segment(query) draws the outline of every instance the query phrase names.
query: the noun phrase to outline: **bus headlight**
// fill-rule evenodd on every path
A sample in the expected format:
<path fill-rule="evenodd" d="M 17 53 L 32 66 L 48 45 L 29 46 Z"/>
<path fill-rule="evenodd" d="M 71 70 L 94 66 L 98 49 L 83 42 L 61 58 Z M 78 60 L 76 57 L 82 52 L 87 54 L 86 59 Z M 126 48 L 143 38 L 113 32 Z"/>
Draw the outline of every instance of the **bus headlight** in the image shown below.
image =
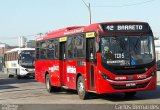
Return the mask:
<path fill-rule="evenodd" d="M 103 79 L 110 79 L 109 76 L 108 76 L 105 74 L 99 71 L 99 72 Z"/>
<path fill-rule="evenodd" d="M 26 69 L 24 70 L 28 72 L 28 69 Z"/>
<path fill-rule="evenodd" d="M 25 69 L 21 68 L 21 71 L 27 71 Z"/>

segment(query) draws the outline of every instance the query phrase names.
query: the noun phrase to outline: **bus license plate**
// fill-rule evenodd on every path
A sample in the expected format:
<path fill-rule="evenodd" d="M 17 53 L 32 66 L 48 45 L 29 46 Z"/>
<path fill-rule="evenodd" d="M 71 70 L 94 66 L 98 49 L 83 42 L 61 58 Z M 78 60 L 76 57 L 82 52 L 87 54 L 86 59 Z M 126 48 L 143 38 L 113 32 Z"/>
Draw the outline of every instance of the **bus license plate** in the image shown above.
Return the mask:
<path fill-rule="evenodd" d="M 126 87 L 131 87 L 136 86 L 136 83 L 128 83 L 127 82 Z"/>

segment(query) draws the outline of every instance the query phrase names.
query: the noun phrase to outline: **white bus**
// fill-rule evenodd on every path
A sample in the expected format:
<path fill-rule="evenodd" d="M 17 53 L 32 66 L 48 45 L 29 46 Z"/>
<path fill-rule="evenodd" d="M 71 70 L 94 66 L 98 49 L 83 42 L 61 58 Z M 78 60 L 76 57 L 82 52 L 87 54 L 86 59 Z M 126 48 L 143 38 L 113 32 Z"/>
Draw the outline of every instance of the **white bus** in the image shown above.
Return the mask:
<path fill-rule="evenodd" d="M 34 70 L 35 72 L 34 65 L 34 60 L 35 60 L 34 56 L 35 48 L 14 48 L 9 51 L 5 52 L 4 57 L 4 72 L 9 76 L 7 77 L 11 77 L 16 76 L 18 80 L 19 79 L 25 76 L 30 76 L 34 77 Z"/>

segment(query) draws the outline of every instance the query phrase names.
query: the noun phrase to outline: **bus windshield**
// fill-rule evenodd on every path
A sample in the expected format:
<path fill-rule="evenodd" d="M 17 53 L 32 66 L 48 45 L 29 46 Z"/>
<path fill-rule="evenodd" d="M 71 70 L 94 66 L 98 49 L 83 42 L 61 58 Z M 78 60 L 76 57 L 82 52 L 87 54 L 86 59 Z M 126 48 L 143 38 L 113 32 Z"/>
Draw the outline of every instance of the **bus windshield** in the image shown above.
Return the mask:
<path fill-rule="evenodd" d="M 123 66 L 140 65 L 150 63 L 153 61 L 154 57 L 154 53 L 153 38 L 152 36 L 124 36 L 106 37 L 105 36 L 101 38 L 101 54 L 102 62 L 107 64 L 108 65 L 119 66 Z"/>
<path fill-rule="evenodd" d="M 21 66 L 29 67 L 33 67 L 34 65 L 34 51 L 22 51 L 20 55 L 19 61 Z"/>

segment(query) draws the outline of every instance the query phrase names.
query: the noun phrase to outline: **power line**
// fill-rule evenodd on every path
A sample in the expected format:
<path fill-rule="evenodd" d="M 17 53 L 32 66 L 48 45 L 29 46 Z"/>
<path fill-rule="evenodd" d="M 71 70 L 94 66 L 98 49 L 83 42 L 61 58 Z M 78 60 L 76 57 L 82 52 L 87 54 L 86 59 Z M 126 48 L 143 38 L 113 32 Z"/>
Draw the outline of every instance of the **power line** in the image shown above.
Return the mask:
<path fill-rule="evenodd" d="M 106 7 L 126 7 L 131 6 L 140 5 L 148 3 L 155 1 L 157 0 L 148 0 L 146 1 L 135 3 L 126 4 L 120 5 L 101 5 L 97 6 L 99 5 L 95 6 L 91 6 L 93 7 L 97 7 L 101 8 Z"/>
<path fill-rule="evenodd" d="M 2 40 L 14 39 L 18 38 L 16 37 L 0 37 L 1 39 Z M 5 39 L 3 39 L 3 38 L 4 38 Z"/>
<path fill-rule="evenodd" d="M 23 35 L 11 37 L 7 37 L 7 36 L 0 37 L 1 39 L 2 40 L 4 40 L 13 39 L 11 40 L 19 38 L 20 36 L 23 37 L 32 37 L 36 38 L 34 37 L 45 35 L 47 33 L 36 33 L 38 34 L 27 35 Z M 3 38 L 4 38 L 5 39 L 3 39 Z"/>

